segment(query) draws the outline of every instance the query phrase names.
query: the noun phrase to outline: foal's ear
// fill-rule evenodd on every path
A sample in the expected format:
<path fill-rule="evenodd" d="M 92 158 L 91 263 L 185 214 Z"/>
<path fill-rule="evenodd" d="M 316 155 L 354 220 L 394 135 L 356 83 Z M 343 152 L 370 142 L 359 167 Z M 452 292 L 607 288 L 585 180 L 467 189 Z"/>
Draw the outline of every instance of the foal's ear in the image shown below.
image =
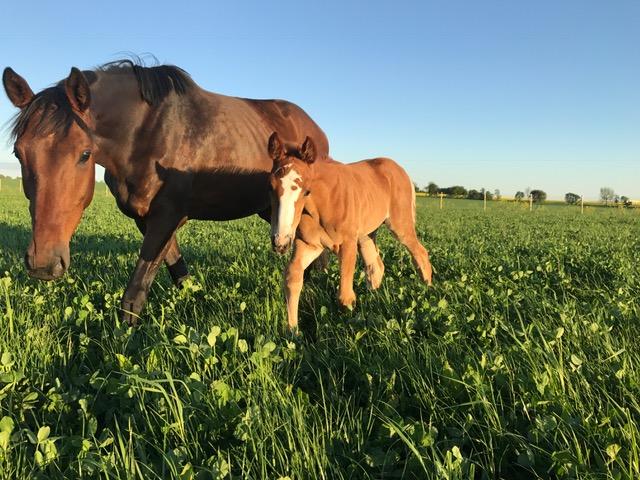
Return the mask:
<path fill-rule="evenodd" d="M 2 79 L 5 90 L 8 97 L 13 104 L 15 106 L 22 109 L 30 102 L 34 95 L 32 90 L 24 78 L 17 74 L 14 70 L 7 66 L 4 70 Z"/>
<path fill-rule="evenodd" d="M 269 139 L 268 144 L 268 150 L 270 156 L 274 162 L 278 162 L 284 158 L 285 154 L 285 150 L 281 140 L 277 132 L 273 132 Z"/>
<path fill-rule="evenodd" d="M 314 143 L 312 139 L 308 136 L 307 136 L 300 150 L 302 160 L 309 164 L 315 163 L 316 158 L 316 148 Z"/>
<path fill-rule="evenodd" d="M 90 91 L 88 82 L 83 73 L 75 67 L 73 67 L 64 84 L 67 97 L 73 109 L 81 113 L 85 111 L 89 107 L 90 101 Z"/>

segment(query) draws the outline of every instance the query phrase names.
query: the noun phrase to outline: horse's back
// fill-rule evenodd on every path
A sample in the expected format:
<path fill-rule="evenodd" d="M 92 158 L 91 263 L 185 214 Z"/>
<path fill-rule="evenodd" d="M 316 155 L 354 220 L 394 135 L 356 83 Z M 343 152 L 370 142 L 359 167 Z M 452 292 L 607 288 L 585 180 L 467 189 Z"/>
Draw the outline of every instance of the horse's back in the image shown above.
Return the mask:
<path fill-rule="evenodd" d="M 254 99 L 242 98 L 242 100 L 252 107 L 258 114 L 270 131 L 270 134 L 276 131 L 285 142 L 293 144 L 297 146 L 301 144 L 307 136 L 313 139 L 319 158 L 323 160 L 328 158 L 329 152 L 328 140 L 325 134 L 320 128 L 302 108 L 295 104 L 286 100 L 274 99 Z"/>

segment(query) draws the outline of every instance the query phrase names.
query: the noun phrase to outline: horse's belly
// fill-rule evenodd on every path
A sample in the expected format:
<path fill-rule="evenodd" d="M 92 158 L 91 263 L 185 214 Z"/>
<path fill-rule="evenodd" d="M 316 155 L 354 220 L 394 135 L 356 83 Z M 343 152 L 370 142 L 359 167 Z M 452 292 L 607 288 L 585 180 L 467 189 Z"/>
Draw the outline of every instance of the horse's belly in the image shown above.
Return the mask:
<path fill-rule="evenodd" d="M 268 172 L 250 172 L 245 173 L 233 172 L 226 173 L 216 172 L 217 173 L 195 174 L 189 194 L 188 211 L 189 218 L 208 220 L 230 220 L 245 217 L 263 211 L 269 207 Z"/>

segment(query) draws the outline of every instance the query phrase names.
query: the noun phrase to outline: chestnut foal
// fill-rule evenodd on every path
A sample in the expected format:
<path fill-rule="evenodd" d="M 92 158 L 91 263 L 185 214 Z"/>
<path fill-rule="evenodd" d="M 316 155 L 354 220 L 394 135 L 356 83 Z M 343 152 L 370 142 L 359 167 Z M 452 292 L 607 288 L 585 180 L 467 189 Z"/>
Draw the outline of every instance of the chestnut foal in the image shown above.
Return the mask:
<path fill-rule="evenodd" d="M 272 245 L 275 251 L 283 255 L 294 244 L 294 252 L 286 270 L 285 284 L 289 329 L 296 330 L 298 323 L 298 304 L 303 282 L 303 271 L 327 248 L 338 254 L 340 262 L 340 283 L 338 299 L 343 306 L 352 308 L 356 298 L 353 288 L 353 281 L 358 246 L 365 263 L 368 283 L 371 289 L 378 288 L 383 277 L 384 267 L 374 242 L 376 229 L 385 222 L 396 238 L 409 250 L 424 282 L 431 285 L 432 271 L 428 253 L 418 240 L 415 230 L 415 196 L 413 184 L 405 171 L 391 159 L 379 158 L 347 164 L 332 161 L 315 163 L 316 151 L 313 141 L 308 136 L 300 148 L 287 148 L 274 131 L 269 140 L 268 151 L 274 163 L 270 178 L 272 207 L 271 228 Z"/>

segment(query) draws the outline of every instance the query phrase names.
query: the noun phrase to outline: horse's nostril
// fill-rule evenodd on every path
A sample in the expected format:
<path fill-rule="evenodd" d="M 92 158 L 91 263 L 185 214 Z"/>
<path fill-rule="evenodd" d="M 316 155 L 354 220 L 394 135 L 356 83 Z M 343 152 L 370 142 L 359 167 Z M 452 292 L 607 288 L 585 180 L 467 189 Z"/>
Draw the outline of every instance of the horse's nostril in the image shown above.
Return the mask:
<path fill-rule="evenodd" d="M 54 265 L 52 269 L 52 273 L 53 277 L 57 277 L 61 276 L 64 272 L 64 267 L 62 261 L 62 259 L 59 259 Z"/>
<path fill-rule="evenodd" d="M 27 253 L 25 253 L 24 257 L 24 261 L 25 265 L 28 270 L 31 270 L 33 267 L 31 263 L 31 258 L 29 254 Z"/>

